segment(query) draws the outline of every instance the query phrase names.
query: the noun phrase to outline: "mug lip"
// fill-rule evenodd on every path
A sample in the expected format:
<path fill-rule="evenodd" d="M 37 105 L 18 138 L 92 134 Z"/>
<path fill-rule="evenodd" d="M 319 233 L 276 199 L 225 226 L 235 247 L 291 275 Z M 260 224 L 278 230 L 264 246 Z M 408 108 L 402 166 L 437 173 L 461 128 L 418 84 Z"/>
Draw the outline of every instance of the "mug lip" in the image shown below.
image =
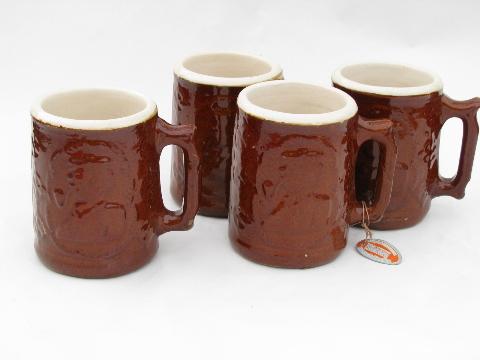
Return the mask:
<path fill-rule="evenodd" d="M 360 62 L 358 63 L 351 63 L 338 67 L 332 74 L 331 79 L 333 83 L 341 86 L 347 89 L 359 92 L 379 95 L 394 96 L 406 96 L 425 95 L 437 92 L 442 92 L 443 86 L 441 78 L 435 73 L 417 66 L 403 63 L 383 62 Z M 431 82 L 424 85 L 404 87 L 382 86 L 370 85 L 347 78 L 342 73 L 345 69 L 354 66 L 388 66 L 397 67 L 405 69 L 409 69 L 427 74 L 432 78 Z"/>
<path fill-rule="evenodd" d="M 239 93 L 237 101 L 238 107 L 246 113 L 257 118 L 290 125 L 314 126 L 341 123 L 354 117 L 358 111 L 357 105 L 353 98 L 345 92 L 339 89 L 329 86 L 324 86 L 314 83 L 285 80 L 272 80 L 248 86 Z M 253 104 L 248 98 L 248 94 L 253 90 L 264 87 L 272 87 L 286 85 L 300 85 L 313 86 L 323 90 L 329 91 L 338 95 L 345 101 L 345 105 L 340 109 L 328 112 L 315 114 L 309 113 L 291 113 L 272 110 Z"/>
<path fill-rule="evenodd" d="M 232 87 L 245 87 L 260 82 L 270 80 L 278 76 L 282 75 L 283 70 L 279 65 L 268 60 L 262 57 L 245 53 L 230 51 L 213 51 L 211 52 L 200 52 L 192 54 L 186 57 L 174 67 L 174 74 L 181 78 L 191 82 L 206 85 Z M 243 57 L 248 57 L 263 62 L 270 66 L 270 71 L 259 75 L 242 77 L 223 77 L 203 74 L 188 69 L 183 65 L 186 61 L 193 58 L 208 55 L 235 55 Z"/>
<path fill-rule="evenodd" d="M 110 130 L 128 127 L 142 123 L 150 119 L 157 114 L 157 107 L 154 101 L 138 92 L 119 88 L 93 87 L 87 88 L 75 88 L 65 89 L 49 92 L 37 98 L 31 107 L 30 114 L 34 119 L 43 123 L 57 127 L 80 130 Z M 145 104 L 143 109 L 133 114 L 127 116 L 108 119 L 76 119 L 55 115 L 47 111 L 43 107 L 43 102 L 49 98 L 58 95 L 72 93 L 94 92 L 101 91 L 116 93 L 121 93 L 130 96 L 140 98 Z"/>

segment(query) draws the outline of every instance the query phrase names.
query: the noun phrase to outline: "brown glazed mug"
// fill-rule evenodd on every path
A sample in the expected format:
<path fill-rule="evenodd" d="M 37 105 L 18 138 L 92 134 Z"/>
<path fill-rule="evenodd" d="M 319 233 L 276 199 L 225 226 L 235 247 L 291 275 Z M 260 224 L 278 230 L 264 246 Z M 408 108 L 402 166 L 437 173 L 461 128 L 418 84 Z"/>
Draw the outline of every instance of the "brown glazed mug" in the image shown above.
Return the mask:
<path fill-rule="evenodd" d="M 332 261 L 346 245 L 349 225 L 362 221 L 362 203 L 356 200 L 354 182 L 355 159 L 360 145 L 366 141 L 373 139 L 382 144 L 381 178 L 375 200 L 368 209 L 372 221 L 379 220 L 389 200 L 396 157 L 396 150 L 390 121 L 376 122 L 365 121 L 357 117 L 357 106 L 351 97 L 338 89 L 309 84 L 286 81 L 270 81 L 246 87 L 238 96 L 239 116 L 235 126 L 233 143 L 229 214 L 229 236 L 234 248 L 245 257 L 259 263 L 277 267 L 296 268 L 314 267 Z"/>
<path fill-rule="evenodd" d="M 259 57 L 236 53 L 227 53 L 223 52 L 193 55 L 183 60 L 175 69 L 174 78 L 172 122 L 179 125 L 188 124 L 196 126 L 194 142 L 200 157 L 200 175 L 201 185 L 199 205 L 199 214 L 208 216 L 221 217 L 227 217 L 231 160 L 231 150 L 234 124 L 238 110 L 236 101 L 240 91 L 246 86 L 263 81 L 282 78 L 282 71 L 279 66 Z M 182 154 L 178 149 L 173 148 L 171 192 L 174 199 L 181 205 L 184 182 L 184 174 Z"/>
<path fill-rule="evenodd" d="M 477 111 L 480 106 L 480 98 L 463 101 L 454 101 L 442 93 L 442 81 L 437 75 L 411 66 L 379 63 L 367 63 L 344 66 L 335 71 L 332 77 L 333 84 L 351 95 L 357 101 L 360 116 L 373 121 L 388 118 L 393 122 L 398 148 L 398 156 L 390 202 L 381 221 L 371 226 L 377 229 L 398 229 L 412 226 L 421 221 L 428 212 L 432 198 L 445 195 L 460 199 L 464 197 L 465 189 L 470 178 L 478 135 Z M 441 127 L 451 117 L 459 117 L 463 123 L 463 138 L 457 175 L 450 179 L 439 176 L 439 144 Z M 357 192 L 358 199 L 372 201 L 372 195 L 375 191 L 379 154 L 378 144 L 372 141 L 364 145 L 360 151 L 356 169 Z"/>
<path fill-rule="evenodd" d="M 46 266 L 57 272 L 77 277 L 98 278 L 112 277 L 133 271 L 148 262 L 156 252 L 158 246 L 157 235 L 174 230 L 186 230 L 192 227 L 198 204 L 198 156 L 192 142 L 193 126 L 172 126 L 158 117 L 156 105 L 150 100 L 137 93 L 111 89 L 83 89 L 56 93 L 45 97 L 33 105 L 31 113 L 33 121 L 32 147 L 33 199 L 35 247 L 39 257 Z M 187 167 L 185 182 L 185 199 L 182 211 L 172 212 L 163 205 L 160 183 L 159 159 L 162 148 L 169 144 L 175 144 L 184 150 Z"/>

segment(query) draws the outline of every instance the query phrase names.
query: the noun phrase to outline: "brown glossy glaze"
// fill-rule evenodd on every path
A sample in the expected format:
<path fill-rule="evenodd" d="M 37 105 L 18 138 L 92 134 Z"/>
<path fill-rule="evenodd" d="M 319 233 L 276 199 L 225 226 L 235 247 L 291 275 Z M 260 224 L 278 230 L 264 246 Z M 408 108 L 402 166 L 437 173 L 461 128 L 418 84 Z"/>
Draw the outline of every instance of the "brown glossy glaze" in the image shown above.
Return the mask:
<path fill-rule="evenodd" d="M 378 220 L 389 200 L 396 151 L 389 121 L 375 124 L 356 120 L 356 117 L 344 122 L 327 125 L 289 125 L 260 119 L 240 111 L 234 134 L 232 173 L 229 215 L 229 235 L 234 248 L 242 255 L 256 262 L 272 266 L 291 268 L 306 268 L 321 265 L 333 260 L 346 245 L 349 224 L 358 223 L 362 218 L 362 204 L 356 201 L 353 177 L 355 159 L 359 145 L 371 138 L 383 144 L 385 161 L 381 162 L 381 185 L 374 204 L 369 209 L 372 221 Z"/>
<path fill-rule="evenodd" d="M 134 126 L 110 130 L 80 130 L 55 127 L 33 118 L 32 154 L 35 248 L 42 262 L 55 271 L 72 276 L 91 278 L 111 277 L 130 272 L 140 267 L 152 258 L 158 247 L 157 236 L 171 230 L 184 230 L 191 227 L 198 206 L 197 195 L 197 184 L 198 158 L 191 143 L 193 129 L 189 127 L 174 127 L 155 117 Z M 159 158 L 162 147 L 170 143 L 174 143 L 186 149 L 188 169 L 187 190 L 183 214 L 174 213 L 164 208 L 160 187 Z"/>
<path fill-rule="evenodd" d="M 174 81 L 172 118 L 174 124 L 193 124 L 196 128 L 194 142 L 200 156 L 201 166 L 200 170 L 201 186 L 199 197 L 199 213 L 203 215 L 221 217 L 227 216 L 228 208 L 228 184 L 230 180 L 231 152 L 234 122 L 237 112 L 236 100 L 239 93 L 243 88 L 239 87 L 224 87 L 192 83 L 175 75 Z M 183 196 L 183 182 L 184 171 L 182 150 L 175 148 L 173 152 L 171 187 L 172 194 L 177 203 L 181 203 Z"/>
<path fill-rule="evenodd" d="M 387 118 L 393 122 L 398 145 L 398 156 L 390 202 L 381 221 L 371 225 L 376 229 L 399 229 L 415 225 L 423 219 L 428 212 L 432 197 L 447 195 L 460 199 L 464 196 L 466 186 L 470 179 L 478 133 L 476 114 L 480 104 L 480 98 L 464 101 L 455 101 L 437 92 L 425 95 L 409 96 L 393 96 L 377 95 L 358 92 L 336 85 L 334 85 L 350 94 L 358 104 L 360 117 L 371 120 Z M 459 165 L 457 175 L 451 179 L 441 178 L 438 171 L 440 130 L 445 122 L 452 117 L 459 117 L 463 122 L 463 140 Z M 371 142 L 360 150 L 356 174 L 359 199 L 371 201 L 371 195 L 376 185 L 377 164 L 379 160 L 378 147 L 375 143 Z"/>
<path fill-rule="evenodd" d="M 200 170 L 201 186 L 199 204 L 199 214 L 208 216 L 221 217 L 228 217 L 228 206 L 233 130 L 236 116 L 238 112 L 237 99 L 239 93 L 244 87 L 215 86 L 194 83 L 179 77 L 175 74 L 174 81 L 172 118 L 174 124 L 188 124 L 195 125 L 196 129 L 194 140 L 200 159 L 201 165 Z M 172 166 L 171 193 L 177 203 L 181 203 L 183 192 L 183 155 L 179 149 L 173 149 Z"/>

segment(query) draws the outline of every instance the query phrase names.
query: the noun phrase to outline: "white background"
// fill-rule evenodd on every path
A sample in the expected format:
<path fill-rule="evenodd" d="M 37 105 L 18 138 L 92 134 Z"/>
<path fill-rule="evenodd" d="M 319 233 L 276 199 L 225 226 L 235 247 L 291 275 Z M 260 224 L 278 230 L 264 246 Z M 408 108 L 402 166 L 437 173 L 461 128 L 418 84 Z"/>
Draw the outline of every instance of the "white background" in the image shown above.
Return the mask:
<path fill-rule="evenodd" d="M 464 1 L 379 0 L 351 1 L 264 1 L 256 0 L 180 1 L 47 1 L 0 0 L 0 359 L 174 359 L 179 358 L 260 359 L 305 358 L 338 359 L 398 359 L 403 358 L 478 359 L 480 334 L 480 241 L 478 231 L 480 165 L 477 161 L 465 198 L 461 202 L 451 198 L 436 198 L 428 217 L 415 228 L 374 234 L 393 243 L 401 250 L 405 261 L 398 267 L 383 266 L 358 256 L 353 247 L 363 234 L 352 228 L 347 248 L 334 263 L 310 270 L 283 270 L 257 265 L 238 256 L 229 245 L 226 220 L 197 217 L 192 231 L 163 234 L 159 250 L 152 263 L 133 274 L 109 280 L 86 280 L 57 275 L 41 265 L 34 253 L 31 200 L 29 104 L 40 94 L 59 88 L 89 86 L 111 86 L 134 89 L 156 99 L 161 116 L 169 120 L 171 112 L 172 69 L 175 63 L 191 52 L 230 49 L 260 55 L 282 64 L 286 78 L 328 84 L 331 71 L 341 64 L 366 60 L 385 60 L 415 64 L 438 72 L 444 80 L 446 93 L 458 100 L 480 95 L 480 4 L 478 0 Z M 441 164 L 444 174 L 454 174 L 461 132 L 454 120 L 442 134 Z M 170 156 L 166 153 L 161 162 L 162 182 L 168 190 Z"/>

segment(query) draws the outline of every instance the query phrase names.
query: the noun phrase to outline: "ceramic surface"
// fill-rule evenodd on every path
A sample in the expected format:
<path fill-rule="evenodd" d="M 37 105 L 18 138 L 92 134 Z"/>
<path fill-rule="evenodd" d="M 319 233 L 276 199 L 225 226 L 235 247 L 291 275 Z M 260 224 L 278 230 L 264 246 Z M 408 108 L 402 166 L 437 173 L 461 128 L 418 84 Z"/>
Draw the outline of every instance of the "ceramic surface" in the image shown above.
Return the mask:
<path fill-rule="evenodd" d="M 192 142 L 193 127 L 173 127 L 157 117 L 155 108 L 151 117 L 132 125 L 125 122 L 123 127 L 99 130 L 62 127 L 43 122 L 52 118 L 33 113 L 32 157 L 35 248 L 41 260 L 50 268 L 61 273 L 79 277 L 94 278 L 111 277 L 127 273 L 140 267 L 151 259 L 158 247 L 157 236 L 170 230 L 185 230 L 191 228 L 198 205 L 197 195 L 198 187 L 198 158 Z M 161 149 L 172 142 L 186 149 L 188 169 L 187 190 L 182 214 L 169 211 L 163 205 L 160 185 L 159 160 Z M 73 121 L 77 127 L 105 127 L 109 119 L 99 125 L 97 121 L 66 119 L 67 123 Z"/>
<path fill-rule="evenodd" d="M 464 197 L 466 186 L 470 179 L 478 134 L 477 111 L 480 107 L 480 98 L 463 101 L 456 101 L 443 94 L 441 82 L 436 75 L 418 69 L 419 73 L 410 73 L 411 67 L 397 65 L 367 64 L 365 65 L 354 65 L 356 72 L 351 74 L 354 79 L 359 78 L 362 82 L 346 81 L 344 77 L 338 76 L 339 69 L 333 79 L 334 85 L 351 95 L 357 103 L 362 117 L 373 121 L 388 118 L 393 122 L 398 145 L 398 156 L 391 199 L 382 220 L 371 226 L 376 229 L 398 229 L 415 225 L 423 219 L 429 210 L 432 198 L 445 195 L 460 199 Z M 457 175 L 451 179 L 444 179 L 439 174 L 439 158 L 440 132 L 444 123 L 451 117 L 458 117 L 462 120 L 464 129 L 460 160 Z M 358 197 L 370 202 L 377 183 L 379 156 L 379 146 L 373 142 L 369 142 L 360 151 L 356 173 Z M 387 80 L 403 81 L 402 86 L 379 86 Z M 374 79 L 381 74 L 382 78 Z"/>
<path fill-rule="evenodd" d="M 217 217 L 226 217 L 228 213 L 228 204 L 233 130 L 236 117 L 238 113 L 237 98 L 240 91 L 249 84 L 272 79 L 282 78 L 282 72 L 280 68 L 262 59 L 247 55 L 232 53 L 212 53 L 192 56 L 184 60 L 180 66 L 175 70 L 173 94 L 173 123 L 195 125 L 196 129 L 194 140 L 195 145 L 200 156 L 201 166 L 200 170 L 201 184 L 199 214 Z M 172 166 L 171 193 L 177 203 L 181 203 L 184 182 L 183 155 L 178 148 L 173 149 Z"/>
<path fill-rule="evenodd" d="M 380 219 L 389 200 L 396 154 L 390 121 L 370 122 L 359 119 L 355 111 L 343 112 L 341 117 L 332 122 L 335 112 L 320 114 L 298 114 L 266 110 L 253 113 L 242 104 L 249 101 L 241 94 L 239 98 L 240 110 L 234 133 L 232 175 L 230 188 L 229 233 L 232 244 L 239 253 L 251 260 L 273 266 L 291 268 L 304 268 L 318 266 L 332 261 L 346 245 L 349 225 L 362 221 L 362 205 L 355 198 L 354 167 L 359 145 L 370 139 L 378 141 L 384 145 L 384 159 L 381 163 L 381 187 L 376 195 L 376 201 L 369 209 L 371 222 Z M 270 98 L 280 97 L 278 103 L 285 104 L 292 95 L 299 92 L 291 87 L 305 85 L 279 81 L 277 86 L 288 86 L 285 90 L 285 101 L 270 88 L 274 86 L 264 82 L 260 88 L 266 89 L 265 97 Z M 323 90 L 318 99 L 324 99 L 330 94 L 339 95 L 330 89 Z M 270 114 L 273 121 L 257 115 L 262 112 L 266 117 Z M 249 95 L 253 86 L 244 90 Z M 314 101 L 307 96 L 305 103 Z M 307 95 L 312 89 L 306 89 Z M 350 98 L 344 93 L 343 98 Z"/>

